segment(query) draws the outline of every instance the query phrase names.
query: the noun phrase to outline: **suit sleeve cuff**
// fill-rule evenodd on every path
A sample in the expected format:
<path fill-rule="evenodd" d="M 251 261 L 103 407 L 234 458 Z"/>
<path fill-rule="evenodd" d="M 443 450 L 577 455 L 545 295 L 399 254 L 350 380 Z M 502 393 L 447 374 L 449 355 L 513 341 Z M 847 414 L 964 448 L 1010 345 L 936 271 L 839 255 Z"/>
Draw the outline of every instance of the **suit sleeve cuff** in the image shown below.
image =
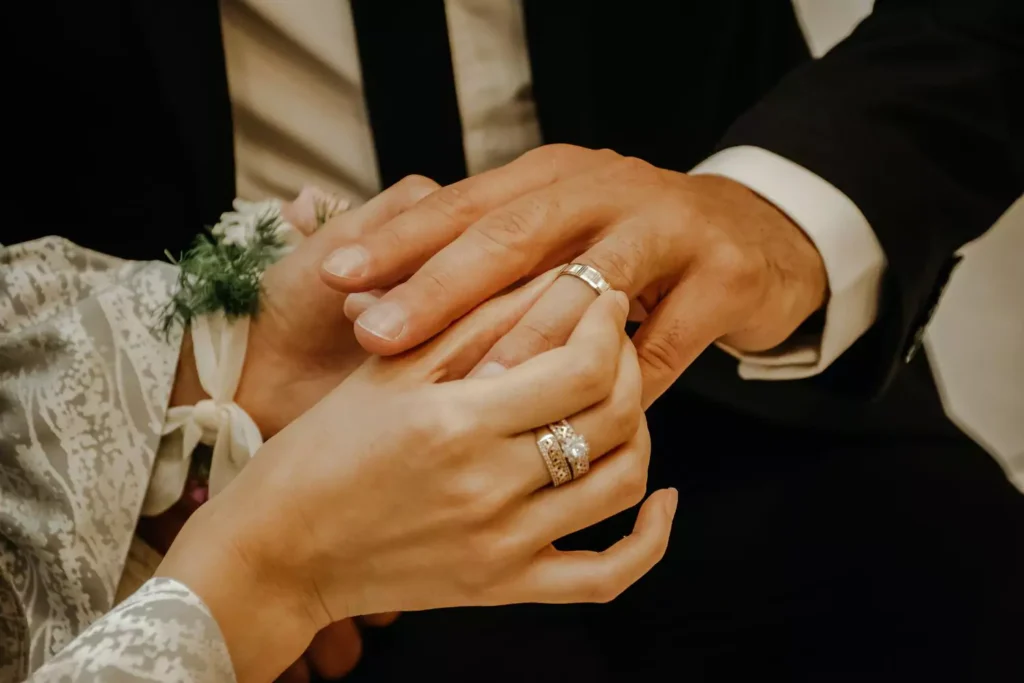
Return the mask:
<path fill-rule="evenodd" d="M 690 173 L 723 176 L 743 184 L 781 210 L 802 229 L 821 254 L 826 269 L 830 292 L 823 329 L 820 334 L 805 335 L 798 333 L 775 349 L 756 353 L 739 352 L 722 344 L 717 345 L 739 360 L 739 375 L 745 379 L 786 380 L 807 378 L 821 373 L 860 337 L 875 321 L 882 278 L 886 265 L 885 254 L 869 223 L 852 200 L 824 179 L 792 161 L 764 149 L 751 146 L 740 146 L 722 150 L 699 164 Z"/>

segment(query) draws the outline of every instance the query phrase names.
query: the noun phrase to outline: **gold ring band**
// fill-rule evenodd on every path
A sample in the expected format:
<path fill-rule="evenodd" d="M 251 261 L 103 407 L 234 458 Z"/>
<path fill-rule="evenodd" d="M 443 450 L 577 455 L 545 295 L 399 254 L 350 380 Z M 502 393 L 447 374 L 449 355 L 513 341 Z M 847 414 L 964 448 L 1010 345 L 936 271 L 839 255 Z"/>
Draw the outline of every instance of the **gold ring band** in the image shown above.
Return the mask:
<path fill-rule="evenodd" d="M 552 434 L 557 438 L 564 458 L 571 468 L 574 480 L 586 474 L 590 469 L 590 461 L 589 457 L 590 451 L 589 445 L 584 437 L 578 434 L 568 422 L 564 419 L 548 426 Z"/>
<path fill-rule="evenodd" d="M 577 278 L 582 281 L 592 288 L 599 296 L 611 288 L 609 284 L 598 270 L 588 265 L 577 263 L 570 263 L 562 269 L 558 276 L 567 275 Z"/>
<path fill-rule="evenodd" d="M 537 446 L 541 456 L 548 470 L 553 487 L 557 487 L 569 482 L 574 478 L 569 464 L 564 456 L 558 439 L 552 432 L 545 430 L 536 440 Z"/>

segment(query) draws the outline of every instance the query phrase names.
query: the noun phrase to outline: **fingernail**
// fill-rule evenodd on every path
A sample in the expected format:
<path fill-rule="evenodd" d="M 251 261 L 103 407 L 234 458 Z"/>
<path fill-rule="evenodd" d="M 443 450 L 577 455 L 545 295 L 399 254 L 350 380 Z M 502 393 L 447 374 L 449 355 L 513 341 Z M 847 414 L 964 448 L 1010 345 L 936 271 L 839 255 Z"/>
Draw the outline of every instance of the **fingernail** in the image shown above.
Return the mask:
<path fill-rule="evenodd" d="M 665 503 L 665 511 L 666 517 L 670 520 L 674 518 L 678 503 L 678 490 L 674 488 L 669 488 L 668 491 L 670 492 Z"/>
<path fill-rule="evenodd" d="M 382 294 L 379 289 L 369 292 L 360 292 L 351 294 L 346 297 L 343 308 L 345 316 L 351 320 L 357 319 L 361 313 L 376 305 L 379 301 Z"/>
<path fill-rule="evenodd" d="M 399 338 L 404 331 L 407 323 L 407 317 L 402 307 L 395 303 L 385 302 L 371 307 L 359 316 L 356 323 L 370 333 L 385 340 L 393 341 Z"/>
<path fill-rule="evenodd" d="M 495 361 L 489 361 L 475 370 L 470 375 L 471 378 L 484 378 L 496 376 L 506 371 L 506 367 L 500 363 Z"/>
<path fill-rule="evenodd" d="M 359 277 L 365 273 L 369 258 L 366 249 L 360 246 L 351 246 L 338 249 L 328 256 L 323 265 L 324 270 L 338 277 L 347 278 Z"/>

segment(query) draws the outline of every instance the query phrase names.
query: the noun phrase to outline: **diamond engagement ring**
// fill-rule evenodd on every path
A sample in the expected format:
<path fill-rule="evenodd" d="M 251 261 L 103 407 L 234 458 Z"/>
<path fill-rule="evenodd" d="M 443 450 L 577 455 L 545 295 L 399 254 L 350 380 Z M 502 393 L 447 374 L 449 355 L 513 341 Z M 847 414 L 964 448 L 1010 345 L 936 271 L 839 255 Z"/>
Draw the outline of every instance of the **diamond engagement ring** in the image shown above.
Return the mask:
<path fill-rule="evenodd" d="M 573 478 L 579 478 L 590 470 L 589 445 L 584 437 L 578 434 L 566 420 L 562 420 L 549 426 L 551 432 L 558 440 L 563 456 L 568 463 L 572 471 Z"/>
<path fill-rule="evenodd" d="M 536 441 L 538 449 L 551 478 L 552 486 L 557 487 L 573 480 L 573 472 L 563 453 L 559 440 L 553 433 L 547 430 L 538 430 L 539 435 Z"/>

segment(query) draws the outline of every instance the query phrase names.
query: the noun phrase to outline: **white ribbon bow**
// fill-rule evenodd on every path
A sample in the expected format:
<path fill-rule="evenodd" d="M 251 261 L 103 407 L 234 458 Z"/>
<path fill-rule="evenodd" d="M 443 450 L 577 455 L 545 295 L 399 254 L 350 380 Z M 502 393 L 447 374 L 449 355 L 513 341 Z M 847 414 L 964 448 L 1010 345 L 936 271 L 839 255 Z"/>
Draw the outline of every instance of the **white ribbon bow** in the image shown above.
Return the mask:
<path fill-rule="evenodd" d="M 244 316 L 229 321 L 222 312 L 197 317 L 192 321 L 191 332 L 198 376 L 201 386 L 211 398 L 202 400 L 193 406 L 177 406 L 168 411 L 163 430 L 165 438 L 161 441 L 142 512 L 146 516 L 157 515 L 171 507 L 181 496 L 188 477 L 193 451 L 200 442 L 213 447 L 209 486 L 210 495 L 216 495 L 241 471 L 264 441 L 259 429 L 250 416 L 233 401 L 240 380 L 246 352 L 250 319 Z"/>

